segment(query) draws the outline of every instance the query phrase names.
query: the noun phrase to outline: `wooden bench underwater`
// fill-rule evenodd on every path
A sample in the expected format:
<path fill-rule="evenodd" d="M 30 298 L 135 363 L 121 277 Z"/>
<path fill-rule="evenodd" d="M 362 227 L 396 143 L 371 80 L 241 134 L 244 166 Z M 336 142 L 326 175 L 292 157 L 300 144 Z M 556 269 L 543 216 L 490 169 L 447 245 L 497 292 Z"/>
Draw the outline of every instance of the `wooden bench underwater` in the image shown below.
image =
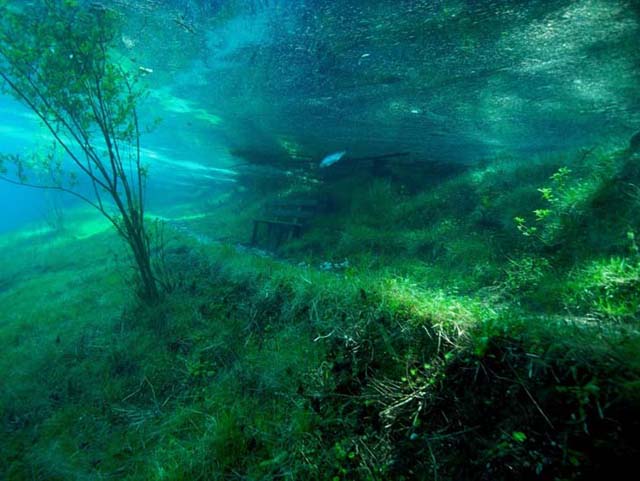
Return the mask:
<path fill-rule="evenodd" d="M 264 208 L 262 217 L 253 220 L 253 228 L 251 240 L 251 246 L 263 245 L 267 247 L 277 249 L 282 243 L 299 237 L 319 210 L 320 202 L 315 199 L 284 199 L 267 203 Z"/>

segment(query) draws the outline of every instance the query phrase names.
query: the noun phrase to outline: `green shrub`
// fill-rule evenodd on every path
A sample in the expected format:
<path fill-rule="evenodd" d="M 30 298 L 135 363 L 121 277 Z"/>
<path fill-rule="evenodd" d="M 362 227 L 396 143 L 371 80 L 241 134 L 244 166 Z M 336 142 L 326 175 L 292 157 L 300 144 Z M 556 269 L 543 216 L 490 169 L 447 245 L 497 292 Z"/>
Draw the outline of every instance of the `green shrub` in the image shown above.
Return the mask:
<path fill-rule="evenodd" d="M 619 257 L 612 257 L 589 262 L 583 267 L 576 270 L 572 275 L 568 283 L 568 287 L 564 297 L 568 307 L 581 313 L 594 315 L 601 319 L 616 320 L 635 320 L 640 310 L 640 262 L 636 259 L 631 259 Z"/>
<path fill-rule="evenodd" d="M 507 294 L 513 298 L 529 295 L 537 290 L 542 282 L 550 272 L 551 266 L 549 262 L 546 258 L 536 255 L 526 254 L 516 258 L 509 259 L 508 264 L 504 271 L 505 277 L 500 286 Z"/>

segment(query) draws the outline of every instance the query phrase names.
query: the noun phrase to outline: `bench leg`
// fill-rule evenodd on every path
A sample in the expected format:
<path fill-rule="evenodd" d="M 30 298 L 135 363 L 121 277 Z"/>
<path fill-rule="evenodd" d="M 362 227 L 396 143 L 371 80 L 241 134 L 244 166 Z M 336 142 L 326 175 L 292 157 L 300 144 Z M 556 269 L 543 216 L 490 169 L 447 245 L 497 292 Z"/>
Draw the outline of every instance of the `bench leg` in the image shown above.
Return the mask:
<path fill-rule="evenodd" d="M 265 243 L 266 249 L 270 249 L 272 244 L 273 244 L 274 234 L 274 228 L 273 224 L 267 222 L 266 227 L 266 241 Z"/>
<path fill-rule="evenodd" d="M 253 228 L 251 240 L 251 246 L 255 246 L 257 242 L 258 226 L 259 223 L 255 221 L 254 220 L 253 227 Z"/>
<path fill-rule="evenodd" d="M 282 243 L 283 239 L 286 234 L 286 230 L 283 226 L 279 226 L 276 231 L 275 240 L 275 249 L 278 249 Z"/>

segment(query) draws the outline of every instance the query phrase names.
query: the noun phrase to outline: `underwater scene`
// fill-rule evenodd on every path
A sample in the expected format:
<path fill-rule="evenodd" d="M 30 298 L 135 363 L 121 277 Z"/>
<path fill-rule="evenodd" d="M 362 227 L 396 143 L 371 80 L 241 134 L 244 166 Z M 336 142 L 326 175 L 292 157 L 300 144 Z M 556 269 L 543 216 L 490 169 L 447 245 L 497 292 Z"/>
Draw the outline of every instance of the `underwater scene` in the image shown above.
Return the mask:
<path fill-rule="evenodd" d="M 632 479 L 640 451 L 640 1 L 629 0 L 0 0 L 0 480 L 456 481 Z"/>

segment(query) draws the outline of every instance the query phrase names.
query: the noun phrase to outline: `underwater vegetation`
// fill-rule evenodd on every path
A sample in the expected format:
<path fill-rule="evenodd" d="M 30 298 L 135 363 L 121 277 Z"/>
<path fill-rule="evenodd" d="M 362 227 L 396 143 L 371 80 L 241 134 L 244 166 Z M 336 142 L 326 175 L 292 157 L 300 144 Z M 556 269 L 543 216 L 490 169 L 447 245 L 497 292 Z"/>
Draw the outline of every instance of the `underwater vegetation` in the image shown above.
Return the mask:
<path fill-rule="evenodd" d="M 635 243 L 637 197 L 622 184 L 609 184 L 619 168 L 600 170 L 612 157 L 603 152 L 575 166 L 577 156 L 541 159 L 520 174 L 514 162 L 496 163 L 461 174 L 424 193 L 398 193 L 401 185 L 362 177 L 351 204 L 339 204 L 300 237 L 282 245 L 278 255 L 257 254 L 194 236 L 227 226 L 229 237 L 248 238 L 250 226 L 237 212 L 236 196 L 222 203 L 207 217 L 184 221 L 168 235 L 164 264 L 173 279 L 173 290 L 154 306 L 134 301 L 126 277 L 126 257 L 106 222 L 79 238 L 63 236 L 53 243 L 45 234 L 35 234 L 27 245 L 19 235 L 3 237 L 3 303 L 13 307 L 3 322 L 2 335 L 6 346 L 2 368 L 12 382 L 3 384 L 3 470 L 9 479 L 91 479 L 106 475 L 131 479 L 484 479 L 597 479 L 617 467 L 630 466 L 638 451 L 638 298 L 640 264 Z M 558 215 L 558 227 L 548 217 L 537 222 L 533 207 L 544 208 L 549 202 L 540 191 L 566 170 L 565 188 L 556 190 Z M 490 204 L 456 199 L 482 196 L 505 181 L 523 185 L 518 191 L 495 190 Z M 599 216 L 603 197 L 623 200 L 607 217 Z M 516 213 L 540 230 L 529 236 L 520 231 Z M 563 245 L 541 235 L 551 226 Z M 106 264 L 90 262 L 91 255 L 112 260 Z M 67 221 L 72 225 L 87 222 L 83 217 Z"/>
<path fill-rule="evenodd" d="M 141 296 L 151 303 L 159 298 L 157 282 L 151 266 L 149 238 L 145 224 L 144 193 L 147 172 L 141 161 L 139 125 L 136 102 L 145 93 L 136 86 L 138 79 L 119 67 L 110 54 L 108 48 L 115 34 L 115 20 L 110 10 L 97 6 L 84 10 L 72 2 L 52 2 L 36 7 L 13 7 L 8 3 L 0 4 L 0 14 L 2 18 L 2 36 L 0 40 L 1 77 L 9 91 L 40 119 L 53 138 L 53 148 L 48 153 L 29 159 L 16 155 L 3 155 L 0 159 L 0 169 L 5 180 L 33 188 L 69 193 L 94 207 L 108 220 L 129 246 L 137 267 Z M 55 148 L 61 149 L 72 162 L 75 171 L 68 172 L 56 153 Z M 30 181 L 28 171 L 43 170 L 49 173 L 49 178 Z M 83 176 L 92 189 L 90 194 L 78 187 L 78 175 Z M 107 148 L 104 154 L 98 153 L 103 144 Z M 105 204 L 115 206 L 115 215 Z"/>
<path fill-rule="evenodd" d="M 152 1 L 148 2 L 57 0 L 26 2 L 0 0 L 0 75 L 3 91 L 22 107 L 0 96 L 0 114 L 12 123 L 0 131 L 0 237 L 0 479 L 5 480 L 452 480 L 599 480 L 622 472 L 633 473 L 640 450 L 640 138 L 637 109 L 639 8 L 632 1 L 566 1 L 417 2 Z M 44 211 L 6 229 L 10 211 L 36 198 Z M 14 188 L 33 189 L 34 197 L 19 198 Z"/>

